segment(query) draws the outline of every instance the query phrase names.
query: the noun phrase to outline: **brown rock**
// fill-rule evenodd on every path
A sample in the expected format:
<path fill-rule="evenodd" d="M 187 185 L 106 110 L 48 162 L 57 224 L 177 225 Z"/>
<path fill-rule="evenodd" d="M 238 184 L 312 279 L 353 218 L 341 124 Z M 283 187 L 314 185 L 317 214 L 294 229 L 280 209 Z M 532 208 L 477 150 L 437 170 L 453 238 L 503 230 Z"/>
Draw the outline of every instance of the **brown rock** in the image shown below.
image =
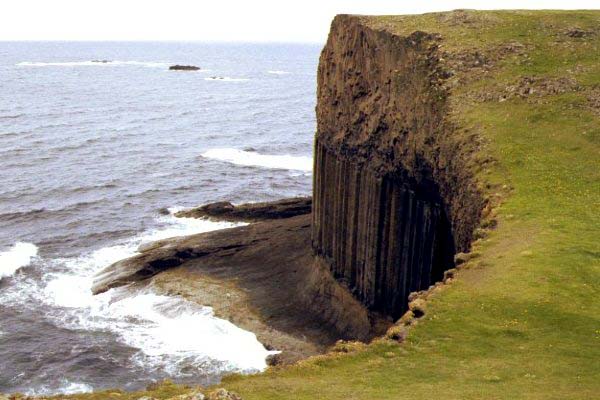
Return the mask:
<path fill-rule="evenodd" d="M 384 332 L 391 323 L 382 318 L 372 314 L 353 297 L 346 287 L 335 280 L 320 260 L 314 258 L 310 245 L 310 214 L 295 217 L 258 222 L 250 225 L 159 241 L 140 249 L 141 254 L 109 266 L 97 276 L 93 288 L 96 293 L 125 284 L 150 284 L 157 293 L 179 295 L 203 305 L 211 305 L 216 315 L 256 334 L 260 342 L 282 351 L 278 358 L 284 364 L 323 352 L 339 339 L 367 340 Z"/>
<path fill-rule="evenodd" d="M 423 316 L 425 313 L 426 308 L 426 304 L 425 300 L 421 299 L 417 299 L 409 303 L 409 310 L 413 313 L 415 318 L 419 318 Z"/>
<path fill-rule="evenodd" d="M 311 211 L 312 201 L 310 197 L 299 197 L 269 202 L 253 203 L 249 203 L 236 206 L 229 202 L 218 202 L 209 204 L 193 209 L 181 211 L 175 214 L 176 217 L 201 218 L 214 218 L 219 220 L 252 222 L 277 219 L 283 219 L 301 215 L 309 214 Z"/>

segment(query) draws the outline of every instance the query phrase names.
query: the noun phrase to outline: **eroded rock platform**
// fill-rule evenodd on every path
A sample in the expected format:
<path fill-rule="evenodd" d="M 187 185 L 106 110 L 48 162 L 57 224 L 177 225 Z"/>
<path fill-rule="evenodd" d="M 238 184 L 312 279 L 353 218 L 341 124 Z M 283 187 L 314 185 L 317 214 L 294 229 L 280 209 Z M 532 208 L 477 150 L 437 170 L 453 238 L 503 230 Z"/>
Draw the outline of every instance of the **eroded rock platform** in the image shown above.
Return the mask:
<path fill-rule="evenodd" d="M 323 263 L 312 255 L 310 240 L 310 213 L 308 212 L 287 218 L 269 219 L 243 226 L 159 241 L 140 249 L 140 255 L 113 264 L 98 275 L 93 288 L 94 293 L 100 293 L 110 288 L 128 284 L 149 284 L 159 293 L 177 295 L 201 304 L 213 307 L 216 315 L 229 320 L 238 326 L 255 333 L 260 341 L 268 347 L 283 351 L 276 362 L 289 363 L 305 357 L 323 352 L 339 339 L 354 339 L 366 341 L 385 330 L 390 323 L 370 312 L 341 284 L 336 281 Z M 253 214 L 252 205 L 242 205 L 240 209 Z M 274 207 L 287 214 L 280 200 Z M 289 207 L 296 209 L 297 201 L 288 201 Z M 269 208 L 268 203 L 255 206 L 260 209 Z"/>

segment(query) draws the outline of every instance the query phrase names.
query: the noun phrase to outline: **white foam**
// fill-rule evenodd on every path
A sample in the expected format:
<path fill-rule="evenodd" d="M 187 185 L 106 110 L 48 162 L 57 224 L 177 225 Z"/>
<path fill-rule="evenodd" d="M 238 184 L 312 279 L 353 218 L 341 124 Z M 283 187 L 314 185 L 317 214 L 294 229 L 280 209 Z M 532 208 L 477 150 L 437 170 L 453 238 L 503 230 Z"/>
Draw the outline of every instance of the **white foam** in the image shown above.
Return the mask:
<path fill-rule="evenodd" d="M 159 68 L 167 67 L 169 64 L 162 62 L 127 61 L 106 61 L 108 62 L 94 61 L 78 61 L 56 62 L 31 62 L 27 61 L 16 64 L 17 66 L 32 67 L 75 67 L 96 66 L 100 67 L 121 66 L 139 66 Z"/>
<path fill-rule="evenodd" d="M 141 365 L 154 362 L 166 364 L 171 367 L 171 373 L 176 372 L 173 367 L 185 363 L 198 364 L 208 359 L 222 361 L 224 370 L 259 371 L 266 367 L 265 357 L 270 353 L 258 341 L 253 333 L 242 330 L 229 322 L 215 317 L 210 307 L 201 307 L 180 297 L 159 295 L 151 292 L 140 292 L 136 295 L 122 298 L 116 292 L 99 295 L 105 300 L 92 309 L 92 322 L 109 315 L 113 321 L 111 329 L 119 335 L 124 343 L 132 347 L 141 349 L 142 353 L 138 357 Z"/>
<path fill-rule="evenodd" d="M 74 258 L 53 260 L 53 263 L 62 265 L 68 273 L 61 273 L 49 274 L 50 279 L 45 288 L 45 301 L 61 307 L 89 307 L 95 304 L 97 296 L 93 296 L 91 290 L 95 274 L 104 268 L 120 260 L 136 255 L 138 246 L 151 242 L 172 237 L 183 236 L 241 225 L 228 222 L 221 222 L 190 218 L 177 218 L 170 215 L 158 218 L 164 224 L 162 228 L 149 231 L 130 239 L 124 243 L 102 248 L 91 253 Z M 172 210 L 176 210 L 180 207 L 173 207 Z"/>
<path fill-rule="evenodd" d="M 66 395 L 70 394 L 83 393 L 88 393 L 93 391 L 93 386 L 83 383 L 76 382 L 72 382 L 65 380 L 62 385 L 58 392 Z"/>
<path fill-rule="evenodd" d="M 265 349 L 253 333 L 242 330 L 229 322 L 215 317 L 211 308 L 201 306 L 177 296 L 158 295 L 148 288 L 138 289 L 120 287 L 95 296 L 90 293 L 94 275 L 109 264 L 136 254 L 139 245 L 149 241 L 231 227 L 240 224 L 185 218 L 176 218 L 171 215 L 159 218 L 164 227 L 140 235 L 124 243 L 101 249 L 77 258 L 53 260 L 63 272 L 49 273 L 46 278 L 47 283 L 39 295 L 39 300 L 50 305 L 57 323 L 69 329 L 82 329 L 96 331 L 109 331 L 115 334 L 121 342 L 139 350 L 132 360 L 144 368 L 162 370 L 172 375 L 183 375 L 193 366 L 215 373 L 224 371 L 255 372 L 266 368 L 265 358 L 272 353 Z"/>
<path fill-rule="evenodd" d="M 210 81 L 232 82 L 236 82 L 249 81 L 249 79 L 247 78 L 240 78 L 224 77 L 220 77 L 214 76 L 212 77 L 208 77 L 204 78 L 205 80 Z"/>
<path fill-rule="evenodd" d="M 281 70 L 270 70 L 266 72 L 270 74 L 281 75 L 285 75 L 290 74 L 290 72 Z"/>
<path fill-rule="evenodd" d="M 248 166 L 258 166 L 267 168 L 306 171 L 312 171 L 313 165 L 313 161 L 311 157 L 305 156 L 277 155 L 267 155 L 249 151 L 245 151 L 237 149 L 227 148 L 221 148 L 219 149 L 212 149 L 202 153 L 203 157 L 232 163 L 234 164 Z"/>
<path fill-rule="evenodd" d="M 30 264 L 33 258 L 37 256 L 38 250 L 37 246 L 31 243 L 22 242 L 18 242 L 8 250 L 0 253 L 0 279 L 13 275 L 17 270 Z"/>
<path fill-rule="evenodd" d="M 84 393 L 88 393 L 93 391 L 93 387 L 87 384 L 78 382 L 72 382 L 66 379 L 62 379 L 60 383 L 60 387 L 57 389 L 53 389 L 47 386 L 43 386 L 35 389 L 26 390 L 24 394 L 31 396 L 50 396 L 58 394 L 68 395 L 71 394 Z"/>

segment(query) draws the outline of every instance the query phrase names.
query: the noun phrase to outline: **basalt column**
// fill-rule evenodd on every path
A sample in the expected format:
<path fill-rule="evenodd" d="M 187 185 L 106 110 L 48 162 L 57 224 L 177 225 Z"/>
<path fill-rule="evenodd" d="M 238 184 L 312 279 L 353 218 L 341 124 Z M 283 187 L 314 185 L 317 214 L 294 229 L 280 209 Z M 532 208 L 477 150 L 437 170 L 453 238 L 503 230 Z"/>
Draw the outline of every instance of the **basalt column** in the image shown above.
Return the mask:
<path fill-rule="evenodd" d="M 347 285 L 358 299 L 371 309 L 396 318 L 407 308 L 407 299 L 410 292 L 425 289 L 442 278 L 443 270 L 452 264 L 453 243 L 442 204 L 426 188 L 412 187 L 398 176 L 379 176 L 365 165 L 352 162 L 329 151 L 317 141 L 313 221 L 313 247 L 318 255 L 326 260 L 334 276 Z"/>
<path fill-rule="evenodd" d="M 402 36 L 373 25 L 369 18 L 357 16 L 339 16 L 334 19 L 328 40 L 321 54 L 318 72 L 317 131 L 315 143 L 312 242 L 315 254 L 323 260 L 336 278 L 350 289 L 356 298 L 372 310 L 397 319 L 406 310 L 409 292 L 421 290 L 442 279 L 444 270 L 453 267 L 454 252 L 467 251 L 484 203 L 468 167 L 472 145 L 457 133 L 450 117 L 447 87 L 443 80 L 450 75 L 440 66 L 439 37 L 418 31 Z"/>

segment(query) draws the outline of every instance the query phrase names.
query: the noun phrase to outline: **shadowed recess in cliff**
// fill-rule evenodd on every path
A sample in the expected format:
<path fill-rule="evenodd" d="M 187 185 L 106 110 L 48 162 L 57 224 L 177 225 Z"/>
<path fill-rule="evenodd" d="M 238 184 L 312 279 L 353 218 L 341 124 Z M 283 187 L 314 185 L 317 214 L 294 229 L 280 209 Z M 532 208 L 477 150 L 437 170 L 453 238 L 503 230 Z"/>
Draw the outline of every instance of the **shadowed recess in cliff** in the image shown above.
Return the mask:
<path fill-rule="evenodd" d="M 313 247 L 318 255 L 326 259 L 334 276 L 348 286 L 356 297 L 371 309 L 397 318 L 407 309 L 408 295 L 412 292 L 426 289 L 433 283 L 442 279 L 444 270 L 452 266 L 455 247 L 449 224 L 441 199 L 433 182 L 418 186 L 413 186 L 399 175 L 389 174 L 379 177 L 367 168 L 337 158 L 317 142 L 316 151 L 320 167 L 315 176 L 315 210 L 313 216 Z"/>
<path fill-rule="evenodd" d="M 405 38 L 363 26 L 361 17 L 339 16 L 334 20 L 328 41 L 322 52 L 318 74 L 317 130 L 315 149 L 312 242 L 315 253 L 326 261 L 333 275 L 347 286 L 358 299 L 371 310 L 396 318 L 400 317 L 408 307 L 408 297 L 411 292 L 422 290 L 443 278 L 444 270 L 454 267 L 454 253 L 468 250 L 485 201 L 477 188 L 470 165 L 474 145 L 457 134 L 448 114 L 447 95 L 443 82 L 448 75 L 439 65 L 438 36 L 416 31 Z"/>

